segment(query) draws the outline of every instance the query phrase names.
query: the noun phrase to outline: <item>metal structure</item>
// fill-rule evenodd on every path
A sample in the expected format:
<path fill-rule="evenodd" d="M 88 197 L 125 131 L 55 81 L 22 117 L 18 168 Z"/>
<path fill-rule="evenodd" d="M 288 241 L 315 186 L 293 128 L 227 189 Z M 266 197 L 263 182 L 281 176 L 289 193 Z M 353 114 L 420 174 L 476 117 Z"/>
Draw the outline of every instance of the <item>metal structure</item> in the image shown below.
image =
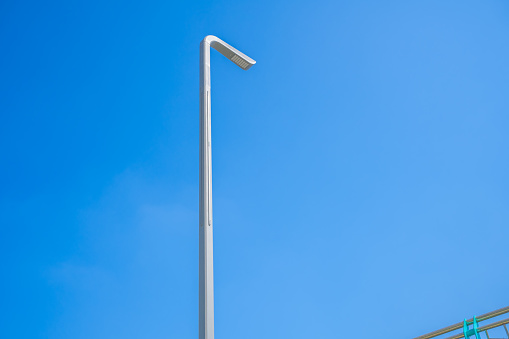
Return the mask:
<path fill-rule="evenodd" d="M 504 319 L 497 321 L 483 324 L 480 328 L 478 323 L 509 313 L 509 306 L 498 310 L 481 315 L 461 322 L 424 335 L 414 338 L 415 339 L 429 339 L 433 338 L 448 339 L 462 339 L 460 338 L 469 339 L 509 339 L 509 318 Z M 491 337 L 488 331 L 497 328 L 503 328 L 505 332 L 506 338 L 496 337 L 498 338 Z M 452 333 L 461 329 L 461 333 Z"/>
<path fill-rule="evenodd" d="M 213 233 L 212 210 L 211 145 L 211 120 L 210 47 L 214 48 L 241 68 L 246 70 L 256 63 L 255 61 L 234 48 L 215 36 L 209 35 L 203 39 L 200 45 L 200 129 L 199 194 L 199 315 L 199 339 L 214 339 L 214 303 L 213 280 Z"/>

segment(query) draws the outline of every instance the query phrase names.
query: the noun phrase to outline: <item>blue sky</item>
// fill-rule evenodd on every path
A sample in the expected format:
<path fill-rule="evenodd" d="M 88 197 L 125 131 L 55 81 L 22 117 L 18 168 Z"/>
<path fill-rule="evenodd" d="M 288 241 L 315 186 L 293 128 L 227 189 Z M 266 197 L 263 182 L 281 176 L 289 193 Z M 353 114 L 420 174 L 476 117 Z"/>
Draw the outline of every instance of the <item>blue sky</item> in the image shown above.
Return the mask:
<path fill-rule="evenodd" d="M 509 4 L 504 0 L 462 1 L 127 1 L 66 1 L 38 2 L 4 0 L 0 5 L 0 188 L 0 249 L 1 253 L 0 338 L 198 338 L 198 79 L 199 41 L 213 33 L 258 61 L 247 73 L 212 50 L 212 123 L 214 192 L 216 331 L 217 338 L 395 338 L 410 338 L 504 306 L 508 306 L 509 172 Z"/>

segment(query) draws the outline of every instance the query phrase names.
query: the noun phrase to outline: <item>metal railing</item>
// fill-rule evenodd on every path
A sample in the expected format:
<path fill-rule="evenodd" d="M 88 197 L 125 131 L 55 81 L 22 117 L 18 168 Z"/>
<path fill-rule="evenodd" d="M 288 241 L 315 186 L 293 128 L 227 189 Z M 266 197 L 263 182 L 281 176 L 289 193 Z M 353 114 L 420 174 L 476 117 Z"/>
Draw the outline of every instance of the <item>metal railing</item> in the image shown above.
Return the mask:
<path fill-rule="evenodd" d="M 507 324 L 509 324 L 509 318 L 508 318 L 477 328 L 477 333 L 484 333 L 487 339 L 503 339 L 501 338 L 490 338 L 488 330 L 500 327 L 503 327 L 507 336 L 507 339 L 509 339 L 509 332 Z M 459 322 L 459 323 L 452 325 L 436 331 L 431 332 L 427 334 L 414 338 L 415 339 L 429 339 L 437 337 L 454 331 L 459 329 L 463 329 L 465 322 Z M 492 312 L 487 313 L 477 317 L 466 320 L 467 324 L 472 324 L 476 320 L 480 322 L 499 316 L 504 314 L 509 313 L 509 305 L 508 307 L 502 308 Z M 456 339 L 465 338 L 465 334 L 461 332 L 442 339 Z"/>

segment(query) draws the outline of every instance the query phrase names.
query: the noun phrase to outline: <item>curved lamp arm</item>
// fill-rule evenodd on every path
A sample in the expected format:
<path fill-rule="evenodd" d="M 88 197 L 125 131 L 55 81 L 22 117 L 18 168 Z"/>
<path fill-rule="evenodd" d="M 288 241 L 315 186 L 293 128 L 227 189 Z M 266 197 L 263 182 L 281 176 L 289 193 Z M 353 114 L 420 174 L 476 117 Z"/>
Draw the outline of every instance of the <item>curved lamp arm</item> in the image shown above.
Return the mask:
<path fill-rule="evenodd" d="M 208 44 L 237 65 L 244 70 L 247 70 L 257 62 L 244 54 L 222 40 L 213 35 L 209 35 L 204 38 L 203 42 L 208 43 Z"/>

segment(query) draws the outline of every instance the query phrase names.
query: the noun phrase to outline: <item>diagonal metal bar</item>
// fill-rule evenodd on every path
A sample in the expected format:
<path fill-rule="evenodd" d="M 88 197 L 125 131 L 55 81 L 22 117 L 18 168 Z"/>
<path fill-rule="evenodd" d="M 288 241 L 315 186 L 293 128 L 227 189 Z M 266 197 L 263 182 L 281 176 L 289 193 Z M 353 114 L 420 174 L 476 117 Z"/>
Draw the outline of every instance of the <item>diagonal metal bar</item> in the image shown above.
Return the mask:
<path fill-rule="evenodd" d="M 505 324 L 509 324 L 509 318 L 496 322 L 482 327 L 479 327 L 477 331 L 480 333 L 497 327 L 504 326 Z M 464 334 L 462 333 L 457 334 L 443 339 L 457 339 L 464 338 Z"/>
<path fill-rule="evenodd" d="M 433 338 L 446 333 L 459 329 L 463 328 L 463 322 L 459 322 L 459 323 L 443 328 L 415 338 L 413 339 L 428 339 Z M 476 318 L 478 322 L 480 322 L 509 312 L 509 306 L 508 306 L 482 315 Z M 468 322 L 472 322 L 473 318 L 467 320 Z"/>

